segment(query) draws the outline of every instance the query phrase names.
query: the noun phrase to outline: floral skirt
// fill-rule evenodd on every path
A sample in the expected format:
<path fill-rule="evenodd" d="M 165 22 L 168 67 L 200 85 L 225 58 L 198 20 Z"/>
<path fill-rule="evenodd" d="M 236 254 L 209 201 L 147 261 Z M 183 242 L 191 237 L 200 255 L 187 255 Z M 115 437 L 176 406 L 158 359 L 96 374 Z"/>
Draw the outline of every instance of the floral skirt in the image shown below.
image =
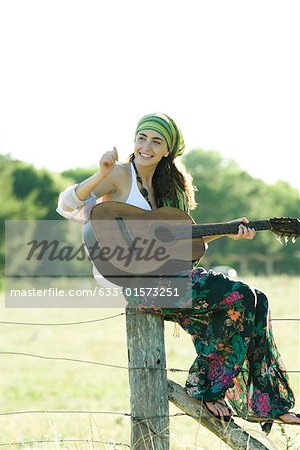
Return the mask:
<path fill-rule="evenodd" d="M 139 297 L 139 307 L 146 312 L 162 314 L 165 320 L 176 322 L 192 337 L 197 356 L 189 371 L 186 383 L 186 391 L 190 396 L 206 401 L 214 401 L 226 397 L 239 416 L 248 419 L 252 417 L 270 419 L 286 413 L 294 406 L 294 396 L 289 384 L 285 368 L 273 337 L 268 300 L 265 294 L 241 282 L 229 278 L 220 273 L 198 267 L 182 275 L 187 277 L 189 283 L 185 292 L 180 295 L 171 307 L 159 307 L 151 297 Z M 129 304 L 137 299 L 126 296 Z"/>

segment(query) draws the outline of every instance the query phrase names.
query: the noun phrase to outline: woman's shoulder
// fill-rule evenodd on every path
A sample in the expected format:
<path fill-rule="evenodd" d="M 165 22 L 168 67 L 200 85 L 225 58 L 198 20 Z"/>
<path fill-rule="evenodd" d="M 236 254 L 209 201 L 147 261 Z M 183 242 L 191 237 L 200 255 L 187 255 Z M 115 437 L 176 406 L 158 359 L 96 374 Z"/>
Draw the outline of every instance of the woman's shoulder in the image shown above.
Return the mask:
<path fill-rule="evenodd" d="M 130 163 L 126 162 L 122 163 L 117 162 L 111 170 L 109 174 L 94 188 L 94 192 L 97 197 L 101 197 L 105 194 L 114 194 L 122 192 L 127 189 L 131 182 L 131 174 Z"/>
<path fill-rule="evenodd" d="M 130 177 L 131 171 L 130 167 L 131 163 L 130 162 L 127 162 L 123 163 L 117 163 L 112 170 L 112 175 L 114 179 L 118 184 L 123 181 L 124 178 L 126 178 Z M 119 179 L 121 178 L 122 180 Z"/>
<path fill-rule="evenodd" d="M 125 162 L 123 163 L 117 162 L 106 177 L 106 179 L 118 184 L 120 183 L 120 178 L 123 180 L 124 177 L 128 177 L 130 175 L 131 171 L 130 167 L 131 163 L 129 162 Z"/>
<path fill-rule="evenodd" d="M 129 162 L 121 162 L 123 163 L 118 162 L 115 166 L 114 169 L 118 171 L 120 172 L 118 173 L 126 173 L 124 172 L 130 173 L 130 169 L 131 163 Z"/>

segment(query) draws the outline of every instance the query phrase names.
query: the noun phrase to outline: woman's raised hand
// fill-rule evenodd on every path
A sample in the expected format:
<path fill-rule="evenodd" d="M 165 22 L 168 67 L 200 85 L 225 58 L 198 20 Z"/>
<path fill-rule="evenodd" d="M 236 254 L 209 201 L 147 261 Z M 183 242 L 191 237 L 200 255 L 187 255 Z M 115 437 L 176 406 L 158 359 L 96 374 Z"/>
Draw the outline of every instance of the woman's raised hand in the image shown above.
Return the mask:
<path fill-rule="evenodd" d="M 231 238 L 231 239 L 235 240 L 244 239 L 253 239 L 256 233 L 255 229 L 250 228 L 245 224 L 249 223 L 249 221 L 246 217 L 240 217 L 242 218 L 235 219 L 229 222 L 242 222 L 239 226 L 237 234 L 231 234 L 227 236 Z"/>
<path fill-rule="evenodd" d="M 118 161 L 118 154 L 117 149 L 115 146 L 112 151 L 109 151 L 103 154 L 99 162 L 100 173 L 105 176 L 112 170 L 115 165 L 116 161 Z"/>

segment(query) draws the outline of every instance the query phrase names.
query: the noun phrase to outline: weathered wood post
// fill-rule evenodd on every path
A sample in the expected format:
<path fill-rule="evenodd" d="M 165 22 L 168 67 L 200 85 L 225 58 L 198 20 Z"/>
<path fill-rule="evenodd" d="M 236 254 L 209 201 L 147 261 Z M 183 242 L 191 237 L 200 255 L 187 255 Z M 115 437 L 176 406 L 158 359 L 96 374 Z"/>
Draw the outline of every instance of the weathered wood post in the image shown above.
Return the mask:
<path fill-rule="evenodd" d="M 166 362 L 164 338 L 164 323 L 163 318 L 157 315 L 144 313 L 133 307 L 127 307 L 126 314 L 127 339 L 130 393 L 131 415 L 131 448 L 134 450 L 169 450 L 169 416 L 168 389 L 166 369 Z"/>
<path fill-rule="evenodd" d="M 270 448 L 270 441 L 262 434 L 260 439 L 262 443 L 250 435 L 242 428 L 236 424 L 233 420 L 227 423 L 216 419 L 205 409 L 201 401 L 188 396 L 184 388 L 173 381 L 168 380 L 169 390 L 169 399 L 179 408 L 216 435 L 232 449 L 235 450 L 266 450 Z M 280 449 L 272 443 L 272 449 Z M 264 441 L 266 445 L 262 442 Z"/>

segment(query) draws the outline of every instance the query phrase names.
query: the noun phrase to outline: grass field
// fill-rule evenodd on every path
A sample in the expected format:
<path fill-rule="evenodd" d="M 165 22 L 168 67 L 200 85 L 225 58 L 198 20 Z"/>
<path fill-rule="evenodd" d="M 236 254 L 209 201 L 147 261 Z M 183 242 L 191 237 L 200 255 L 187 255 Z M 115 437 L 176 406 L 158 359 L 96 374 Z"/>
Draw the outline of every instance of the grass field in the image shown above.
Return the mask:
<path fill-rule="evenodd" d="M 28 413 L 0 416 L 0 445 L 6 443 L 49 440 L 54 442 L 23 444 L 21 449 L 107 449 L 128 447 L 109 444 L 81 442 L 59 442 L 62 439 L 90 440 L 130 444 L 130 418 L 124 415 L 101 414 L 96 411 L 129 413 L 129 391 L 127 370 L 79 362 L 38 358 L 26 355 L 0 354 L 0 412 L 39 410 L 43 413 Z M 63 358 L 87 360 L 127 367 L 125 319 L 124 314 L 106 321 L 77 325 L 53 326 L 8 324 L 3 321 L 46 323 L 75 322 L 100 318 L 123 313 L 124 309 L 4 309 L 4 293 L 1 297 L 0 335 L 1 352 L 16 352 Z M 244 280 L 267 293 L 270 299 L 273 318 L 299 318 L 299 279 L 281 276 L 272 278 L 249 278 Z M 179 416 L 170 419 L 171 449 L 227 449 L 226 445 L 189 417 Z M 273 326 L 275 337 L 288 371 L 300 370 L 300 349 L 299 322 L 283 321 L 274 321 Z M 196 355 L 189 336 L 182 329 L 178 338 L 173 337 L 173 324 L 166 322 L 165 326 L 168 368 L 188 369 Z M 281 449 L 300 449 L 300 427 L 286 426 L 284 435 L 281 427 L 275 425 L 266 442 L 271 449 L 274 443 Z M 300 374 L 290 374 L 290 380 L 297 399 L 295 410 L 300 411 Z M 259 425 L 237 421 L 259 439 L 263 437 Z M 186 373 L 168 373 L 169 378 L 184 385 Z M 70 413 L 52 413 L 48 410 L 78 410 L 95 411 L 90 414 Z M 170 415 L 181 411 L 170 404 Z M 12 444 L 3 448 L 21 448 Z"/>

